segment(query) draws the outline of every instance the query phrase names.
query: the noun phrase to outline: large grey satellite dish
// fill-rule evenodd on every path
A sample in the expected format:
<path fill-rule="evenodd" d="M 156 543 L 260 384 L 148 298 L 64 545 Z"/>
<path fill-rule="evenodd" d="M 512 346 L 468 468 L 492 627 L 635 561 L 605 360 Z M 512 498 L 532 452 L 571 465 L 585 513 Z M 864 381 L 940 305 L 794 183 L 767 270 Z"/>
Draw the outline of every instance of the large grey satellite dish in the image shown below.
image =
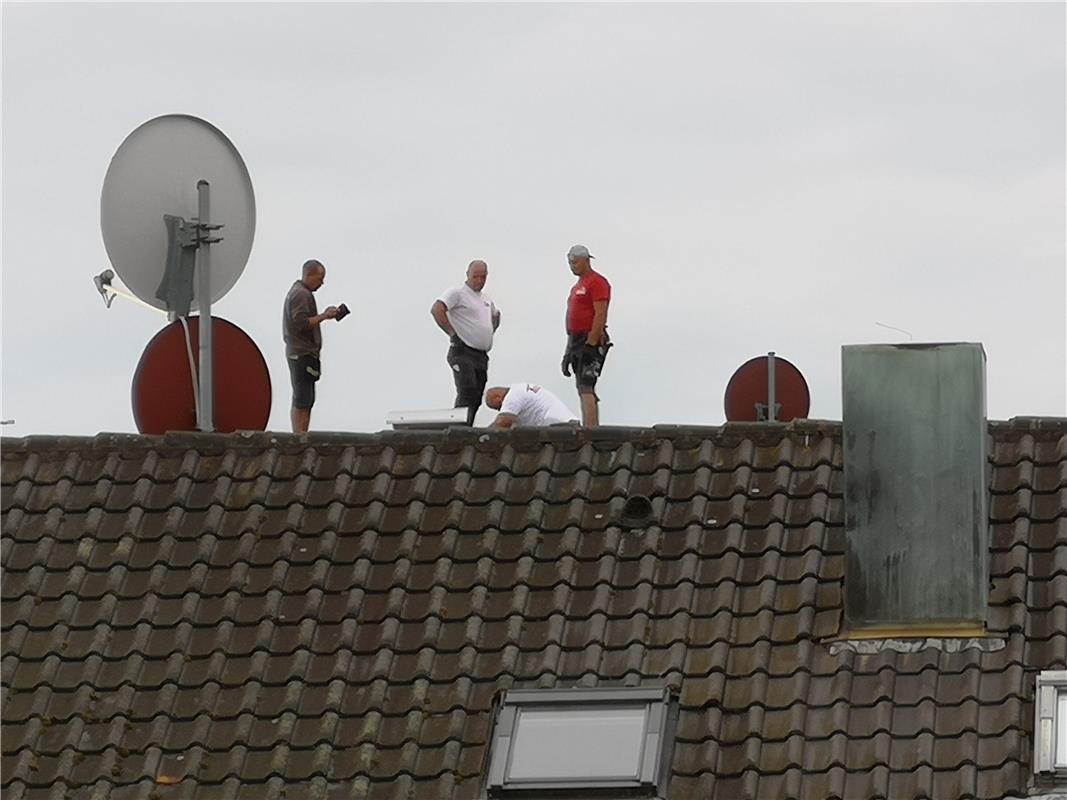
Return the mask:
<path fill-rule="evenodd" d="M 163 310 L 167 304 L 157 296 L 168 259 L 168 235 L 164 215 L 192 220 L 198 216 L 198 181 L 206 180 L 210 185 L 211 222 L 225 226 L 217 233 L 223 240 L 212 248 L 209 276 L 211 301 L 217 301 L 233 287 L 245 267 L 252 247 L 255 225 L 255 201 L 250 177 L 240 154 L 226 136 L 213 125 L 192 115 L 170 114 L 149 120 L 130 133 L 115 153 L 106 174 L 101 197 L 101 230 L 110 261 L 128 288 L 141 300 Z"/>

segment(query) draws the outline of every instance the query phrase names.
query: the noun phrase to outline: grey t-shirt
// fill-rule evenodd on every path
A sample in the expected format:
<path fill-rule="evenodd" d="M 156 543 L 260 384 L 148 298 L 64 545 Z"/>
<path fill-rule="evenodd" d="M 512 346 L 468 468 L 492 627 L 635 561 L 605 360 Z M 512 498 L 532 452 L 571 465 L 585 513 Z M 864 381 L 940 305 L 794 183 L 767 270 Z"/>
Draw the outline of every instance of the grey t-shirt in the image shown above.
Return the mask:
<path fill-rule="evenodd" d="M 317 307 L 313 293 L 298 279 L 290 289 L 285 299 L 283 310 L 283 337 L 286 347 L 286 355 L 290 358 L 302 355 L 318 355 L 321 349 L 321 332 L 319 326 L 309 326 L 308 321 L 310 317 L 317 315 Z"/>

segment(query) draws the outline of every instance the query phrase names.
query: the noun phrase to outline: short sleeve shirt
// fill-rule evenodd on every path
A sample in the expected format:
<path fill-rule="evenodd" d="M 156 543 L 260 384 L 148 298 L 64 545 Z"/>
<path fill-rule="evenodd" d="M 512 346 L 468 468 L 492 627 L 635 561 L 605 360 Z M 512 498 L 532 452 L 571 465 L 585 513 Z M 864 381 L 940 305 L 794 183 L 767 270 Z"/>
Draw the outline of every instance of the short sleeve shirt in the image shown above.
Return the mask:
<path fill-rule="evenodd" d="M 560 400 L 554 394 L 540 386 L 526 383 L 516 383 L 509 386 L 508 391 L 501 405 L 500 412 L 516 416 L 518 426 L 541 426 L 567 422 L 577 420 L 577 416 Z"/>
<path fill-rule="evenodd" d="M 583 274 L 572 288 L 568 298 L 566 318 L 566 326 L 568 334 L 582 334 L 589 333 L 592 328 L 594 317 L 594 302 L 610 301 L 611 289 L 609 282 L 601 275 L 590 268 Z"/>
<path fill-rule="evenodd" d="M 313 293 L 299 280 L 293 284 L 286 296 L 283 308 L 283 339 L 285 343 L 287 357 L 292 358 L 303 355 L 318 355 L 321 349 L 321 332 L 318 326 L 309 326 L 308 321 L 311 317 L 317 315 L 317 306 Z"/>
<path fill-rule="evenodd" d="M 459 338 L 468 346 L 476 350 L 488 352 L 492 348 L 494 331 L 493 324 L 496 308 L 492 300 L 484 291 L 478 293 L 465 283 L 446 291 L 437 299 L 446 306 L 448 317 Z"/>

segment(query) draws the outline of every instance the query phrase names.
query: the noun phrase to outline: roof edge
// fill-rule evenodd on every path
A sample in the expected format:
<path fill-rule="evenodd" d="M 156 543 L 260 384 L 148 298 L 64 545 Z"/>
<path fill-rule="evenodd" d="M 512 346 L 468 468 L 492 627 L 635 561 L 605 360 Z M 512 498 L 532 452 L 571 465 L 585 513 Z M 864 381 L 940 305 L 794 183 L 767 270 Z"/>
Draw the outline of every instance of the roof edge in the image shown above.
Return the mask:
<path fill-rule="evenodd" d="M 302 448 L 312 446 L 384 446 L 403 447 L 435 445 L 467 446 L 508 444 L 520 448 L 549 443 L 583 445 L 620 445 L 626 443 L 650 444 L 662 440 L 694 440 L 712 439 L 725 444 L 746 439 L 773 444 L 792 434 L 841 437 L 841 423 L 833 421 L 804 419 L 785 423 L 747 423 L 731 422 L 718 426 L 661 424 L 650 427 L 602 426 L 587 428 L 571 425 L 540 427 L 521 427 L 504 430 L 456 426 L 441 430 L 384 430 L 376 432 L 320 431 L 301 434 L 272 431 L 239 431 L 229 434 L 177 431 L 154 435 L 114 432 L 102 432 L 94 436 L 58 435 L 36 435 L 0 438 L 0 448 L 18 451 L 177 447 L 216 450 L 239 448 Z"/>
<path fill-rule="evenodd" d="M 586 428 L 570 425 L 502 430 L 457 426 L 442 430 L 384 430 L 376 432 L 325 431 L 300 434 L 271 431 L 238 431 L 233 433 L 171 432 L 163 435 L 105 432 L 92 436 L 62 435 L 32 435 L 24 437 L 0 437 L 0 449 L 22 451 L 177 447 L 204 450 L 283 448 L 301 448 L 311 446 L 421 447 L 431 445 L 467 446 L 508 444 L 520 448 L 543 444 L 606 445 L 630 443 L 651 443 L 661 440 L 713 439 L 726 446 L 746 438 L 760 444 L 774 444 L 793 436 L 842 437 L 842 422 L 833 420 L 798 419 L 790 422 L 730 422 L 716 426 L 658 424 L 651 427 L 605 426 Z M 1067 435 L 1067 417 L 1027 417 L 988 421 L 988 432 L 996 438 L 1004 434 L 1026 432 L 1043 440 Z"/>

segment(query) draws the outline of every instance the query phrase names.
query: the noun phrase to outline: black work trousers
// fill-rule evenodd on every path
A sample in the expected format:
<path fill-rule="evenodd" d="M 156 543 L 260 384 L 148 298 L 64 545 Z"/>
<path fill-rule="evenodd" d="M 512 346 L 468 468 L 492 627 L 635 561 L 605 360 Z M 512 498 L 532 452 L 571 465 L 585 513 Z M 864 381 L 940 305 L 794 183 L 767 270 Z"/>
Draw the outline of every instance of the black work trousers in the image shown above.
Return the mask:
<path fill-rule="evenodd" d="M 487 380 L 488 360 L 488 353 L 470 347 L 454 336 L 448 352 L 447 361 L 452 370 L 456 388 L 456 398 L 454 404 L 455 408 L 468 407 L 467 425 L 472 425 L 481 403 Z"/>

